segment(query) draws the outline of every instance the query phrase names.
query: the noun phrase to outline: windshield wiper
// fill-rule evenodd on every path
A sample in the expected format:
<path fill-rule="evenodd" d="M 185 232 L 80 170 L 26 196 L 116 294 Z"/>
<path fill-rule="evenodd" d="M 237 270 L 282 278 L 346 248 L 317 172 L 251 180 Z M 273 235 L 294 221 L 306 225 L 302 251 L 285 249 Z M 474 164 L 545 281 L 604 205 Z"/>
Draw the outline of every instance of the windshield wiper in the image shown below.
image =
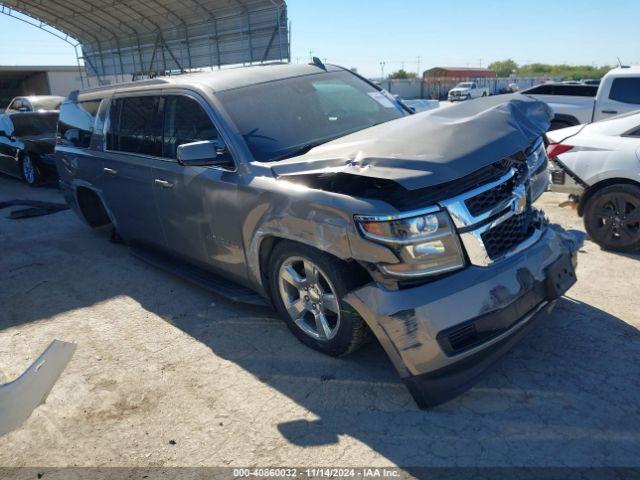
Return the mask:
<path fill-rule="evenodd" d="M 280 156 L 274 158 L 270 161 L 277 161 L 286 159 L 291 158 L 305 154 L 314 148 L 323 144 L 328 143 L 331 139 L 325 140 L 315 142 L 311 142 L 294 148 L 290 150 L 286 153 Z"/>

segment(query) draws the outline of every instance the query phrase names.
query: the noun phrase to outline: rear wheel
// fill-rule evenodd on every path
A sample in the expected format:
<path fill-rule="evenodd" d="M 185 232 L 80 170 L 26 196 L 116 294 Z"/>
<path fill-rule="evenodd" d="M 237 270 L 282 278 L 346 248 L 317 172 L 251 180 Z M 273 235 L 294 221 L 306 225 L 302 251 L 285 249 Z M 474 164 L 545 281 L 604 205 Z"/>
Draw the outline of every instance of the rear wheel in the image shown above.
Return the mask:
<path fill-rule="evenodd" d="M 20 163 L 20 167 L 23 180 L 30 186 L 33 187 L 37 186 L 40 182 L 41 176 L 37 166 L 34 162 L 29 155 L 24 155 Z"/>
<path fill-rule="evenodd" d="M 592 197 L 588 199 L 585 208 L 585 227 L 590 237 L 598 244 L 606 250 L 622 252 L 632 252 L 640 249 L 640 187 L 633 185 L 622 184 L 606 187 L 596 192 Z"/>
<path fill-rule="evenodd" d="M 270 286 L 275 306 L 291 331 L 300 341 L 314 349 L 333 356 L 345 355 L 354 351 L 367 340 L 367 328 L 362 318 L 347 304 L 343 301 L 344 296 L 355 286 L 355 276 L 345 264 L 327 254 L 306 246 L 290 242 L 282 242 L 277 245 L 271 255 L 270 264 Z"/>

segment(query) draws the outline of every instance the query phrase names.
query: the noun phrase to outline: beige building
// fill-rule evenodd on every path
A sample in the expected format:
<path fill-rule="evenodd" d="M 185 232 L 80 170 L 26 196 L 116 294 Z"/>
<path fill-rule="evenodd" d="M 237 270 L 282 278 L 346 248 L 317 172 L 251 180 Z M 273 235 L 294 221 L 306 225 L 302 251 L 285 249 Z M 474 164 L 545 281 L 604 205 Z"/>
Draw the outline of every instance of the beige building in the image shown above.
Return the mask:
<path fill-rule="evenodd" d="M 66 96 L 73 90 L 82 89 L 82 82 L 78 68 L 74 66 L 0 66 L 0 109 L 5 108 L 13 97 L 27 95 L 55 95 Z M 84 70 L 82 74 L 86 81 Z"/>

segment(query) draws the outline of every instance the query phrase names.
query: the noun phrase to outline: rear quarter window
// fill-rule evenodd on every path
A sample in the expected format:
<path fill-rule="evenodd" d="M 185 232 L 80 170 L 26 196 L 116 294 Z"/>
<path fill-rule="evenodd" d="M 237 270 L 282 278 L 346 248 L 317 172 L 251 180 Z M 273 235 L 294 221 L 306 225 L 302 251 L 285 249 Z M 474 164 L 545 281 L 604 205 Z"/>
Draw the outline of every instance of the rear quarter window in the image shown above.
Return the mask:
<path fill-rule="evenodd" d="M 87 101 L 75 102 L 68 101 L 62 104 L 60 111 L 60 116 L 58 126 L 59 141 L 61 145 L 71 146 L 81 148 L 89 148 L 94 128 L 95 120 L 101 101 L 100 99 Z"/>
<path fill-rule="evenodd" d="M 543 95 L 560 95 L 582 97 L 595 97 L 598 90 L 598 86 L 582 85 L 558 85 L 548 84 L 535 87 L 522 92 L 526 94 Z"/>
<path fill-rule="evenodd" d="M 640 78 L 615 78 L 613 81 L 609 98 L 612 100 L 624 103 L 640 105 Z"/>

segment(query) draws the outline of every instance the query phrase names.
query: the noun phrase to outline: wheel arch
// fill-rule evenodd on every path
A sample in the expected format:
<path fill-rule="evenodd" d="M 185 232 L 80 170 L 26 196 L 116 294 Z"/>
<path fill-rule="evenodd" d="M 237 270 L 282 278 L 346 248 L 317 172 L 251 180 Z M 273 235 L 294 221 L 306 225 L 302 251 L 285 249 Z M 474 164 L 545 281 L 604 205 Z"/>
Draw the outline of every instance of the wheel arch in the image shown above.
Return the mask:
<path fill-rule="evenodd" d="M 624 177 L 614 177 L 605 179 L 598 182 L 589 187 L 581 197 L 578 206 L 578 215 L 583 218 L 584 212 L 587 203 L 596 193 L 604 188 L 615 185 L 625 184 L 640 187 L 640 182 Z"/>
<path fill-rule="evenodd" d="M 96 190 L 88 186 L 82 185 L 77 185 L 74 193 L 79 210 L 85 222 L 92 228 L 97 228 L 111 224 L 112 220 L 101 196 Z"/>
<path fill-rule="evenodd" d="M 554 118 L 552 119 L 551 123 L 563 123 L 567 125 L 568 126 L 575 126 L 580 125 L 581 122 L 574 116 L 566 114 L 555 114 Z"/>
<path fill-rule="evenodd" d="M 264 292 L 270 297 L 271 295 L 269 284 L 269 263 L 271 259 L 271 255 L 277 245 L 283 242 L 288 242 L 313 249 L 322 254 L 328 255 L 348 268 L 353 269 L 357 272 L 358 278 L 362 278 L 362 286 L 373 279 L 370 274 L 358 261 L 351 258 L 342 258 L 329 251 L 322 249 L 310 242 L 299 241 L 301 239 L 275 234 L 270 234 L 261 237 L 258 246 L 258 272 L 254 273 L 260 280 Z"/>

